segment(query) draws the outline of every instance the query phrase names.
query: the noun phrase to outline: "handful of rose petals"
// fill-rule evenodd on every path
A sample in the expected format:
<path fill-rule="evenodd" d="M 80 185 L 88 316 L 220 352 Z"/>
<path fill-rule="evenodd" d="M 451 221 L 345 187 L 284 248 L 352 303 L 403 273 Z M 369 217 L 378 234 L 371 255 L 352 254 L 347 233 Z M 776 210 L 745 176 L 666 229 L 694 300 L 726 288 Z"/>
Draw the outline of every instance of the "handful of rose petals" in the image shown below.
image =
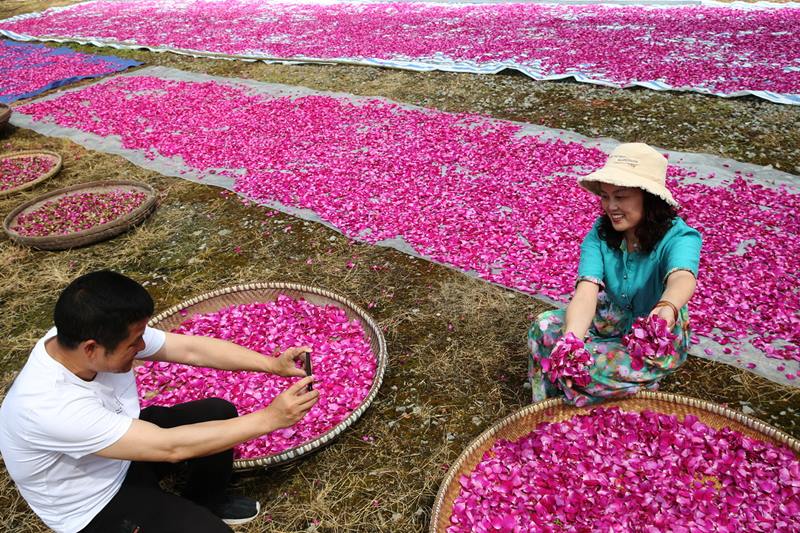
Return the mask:
<path fill-rule="evenodd" d="M 622 342 L 628 350 L 633 371 L 643 369 L 645 359 L 655 359 L 675 355 L 674 341 L 677 339 L 677 335 L 673 334 L 668 327 L 666 321 L 658 315 L 654 314 L 646 317 L 640 317 L 633 323 L 631 332 L 623 337 Z"/>
<path fill-rule="evenodd" d="M 540 363 L 542 369 L 550 378 L 553 383 L 558 383 L 558 379 L 571 380 L 573 384 L 582 387 L 587 385 L 592 381 L 587 369 L 593 359 L 586 349 L 583 341 L 577 338 L 573 333 L 569 332 L 560 338 L 554 346 L 548 358 L 541 358 Z"/>

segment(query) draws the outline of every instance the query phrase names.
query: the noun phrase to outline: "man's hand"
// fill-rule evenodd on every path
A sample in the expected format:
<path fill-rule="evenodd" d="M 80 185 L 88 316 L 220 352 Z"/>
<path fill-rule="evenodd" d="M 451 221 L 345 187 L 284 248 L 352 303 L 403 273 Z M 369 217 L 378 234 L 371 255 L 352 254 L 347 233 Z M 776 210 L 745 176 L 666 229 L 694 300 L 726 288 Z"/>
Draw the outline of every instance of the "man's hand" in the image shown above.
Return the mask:
<path fill-rule="evenodd" d="M 311 347 L 307 346 L 289 348 L 274 360 L 273 373 L 285 377 L 301 377 L 306 375 L 304 369 L 296 367 L 295 362 L 305 360 L 306 355 L 312 351 Z"/>
<path fill-rule="evenodd" d="M 301 419 L 318 401 L 319 391 L 306 392 L 306 386 L 314 380 L 312 376 L 300 380 L 275 398 L 266 408 L 238 417 L 222 420 L 214 420 L 168 428 L 162 428 L 149 422 L 133 419 L 129 430 L 115 443 L 95 453 L 102 457 L 135 461 L 168 462 L 176 463 L 187 459 L 211 455 L 275 430 L 291 426 Z"/>
<path fill-rule="evenodd" d="M 276 429 L 285 428 L 293 425 L 303 418 L 308 411 L 318 402 L 319 391 L 314 390 L 310 392 L 306 390 L 308 384 L 313 382 L 313 376 L 308 376 L 298 381 L 278 396 L 263 410 L 274 422 Z"/>

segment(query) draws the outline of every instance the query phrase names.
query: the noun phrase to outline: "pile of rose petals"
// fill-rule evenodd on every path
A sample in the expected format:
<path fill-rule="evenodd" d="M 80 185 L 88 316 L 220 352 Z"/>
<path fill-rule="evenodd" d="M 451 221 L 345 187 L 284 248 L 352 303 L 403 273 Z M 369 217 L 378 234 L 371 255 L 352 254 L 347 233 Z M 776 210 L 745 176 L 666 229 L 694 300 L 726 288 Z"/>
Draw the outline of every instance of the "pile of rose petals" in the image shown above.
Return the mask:
<path fill-rule="evenodd" d="M 790 532 L 800 530 L 800 461 L 790 449 L 750 438 L 728 428 L 712 429 L 690 414 L 680 421 L 675 416 L 650 412 L 627 412 L 614 408 L 597 408 L 585 415 L 578 415 L 560 423 L 540 423 L 535 430 L 515 441 L 498 440 L 470 473 L 459 478 L 461 490 L 454 502 L 448 533 L 556 531 L 724 531 Z"/>
<path fill-rule="evenodd" d="M 275 356 L 293 346 L 311 346 L 315 388 L 320 394 L 318 402 L 301 421 L 289 428 L 279 430 L 235 447 L 235 457 L 245 459 L 271 456 L 302 445 L 326 433 L 350 415 L 366 399 L 375 377 L 378 364 L 359 320 L 349 320 L 344 310 L 333 305 L 319 306 L 282 295 L 272 302 L 235 305 L 213 313 L 193 315 L 175 329 L 176 333 L 213 337 L 226 340 L 259 352 L 266 357 Z M 153 405 L 171 405 L 211 397 L 222 398 L 235 404 L 240 416 L 265 407 L 278 395 L 298 379 L 257 372 L 233 372 L 158 362 L 147 362 L 135 370 L 142 407 Z"/>
<path fill-rule="evenodd" d="M 0 158 L 0 191 L 3 191 L 15 188 L 37 179 L 51 170 L 54 164 L 52 158 L 41 156 L 32 155 L 26 156 Z"/>
<path fill-rule="evenodd" d="M 642 370 L 645 360 L 652 360 L 675 355 L 674 341 L 678 338 L 669 329 L 665 320 L 655 314 L 645 317 L 640 317 L 635 320 L 629 333 L 622 337 L 622 342 L 627 348 L 627 352 L 630 358 L 632 370 Z"/>
<path fill-rule="evenodd" d="M 310 210 L 351 238 L 373 243 L 400 237 L 420 255 L 517 290 L 565 301 L 574 289 L 580 242 L 601 210 L 595 198 L 576 185 L 576 177 L 601 166 L 608 155 L 592 146 L 522 134 L 522 125 L 474 115 L 405 108 L 383 100 L 352 100 L 322 95 L 273 97 L 233 83 L 180 81 L 140 75 L 120 77 L 16 109 L 33 119 L 105 137 L 118 136 L 122 148 L 166 161 L 181 160 L 183 169 L 227 176 L 240 194 L 256 201 Z M 718 340 L 733 357 L 746 339 L 770 357 L 800 361 L 800 290 L 800 194 L 793 188 L 764 187 L 745 174 L 721 186 L 708 184 L 685 168 L 669 165 L 670 186 L 681 205 L 683 218 L 703 234 L 699 286 L 689 306 L 694 333 Z"/>
<path fill-rule="evenodd" d="M 260 0 L 135 0 L 123 2 L 98 0 L 1 24 L 0 29 L 23 35 L 97 41 L 155 48 L 174 48 L 196 52 L 268 58 L 364 60 L 391 61 L 397 66 L 460 64 L 459 69 L 496 72 L 498 65 L 520 69 L 536 77 L 579 74 L 583 80 L 600 81 L 620 86 L 646 82 L 658 87 L 685 88 L 728 94 L 740 91 L 761 91 L 792 95 L 800 95 L 800 41 L 795 30 L 800 24 L 800 8 L 743 9 L 714 6 L 661 6 L 538 5 L 534 3 L 441 5 L 407 2 L 386 3 L 340 2 L 328 4 L 264 2 Z"/>
<path fill-rule="evenodd" d="M 97 226 L 111 222 L 133 211 L 143 203 L 147 197 L 145 193 L 119 190 L 113 190 L 106 192 L 89 192 L 68 194 L 46 202 L 34 210 L 21 213 L 16 219 L 13 230 L 22 236 L 39 236 L 64 235 L 87 230 Z"/>
<path fill-rule="evenodd" d="M 78 53 L 66 48 L 53 48 L 38 44 L 22 43 L 0 40 L 0 103 L 8 103 L 37 94 L 54 87 L 79 79 L 96 77 L 121 70 L 140 63 L 131 60 Z"/>

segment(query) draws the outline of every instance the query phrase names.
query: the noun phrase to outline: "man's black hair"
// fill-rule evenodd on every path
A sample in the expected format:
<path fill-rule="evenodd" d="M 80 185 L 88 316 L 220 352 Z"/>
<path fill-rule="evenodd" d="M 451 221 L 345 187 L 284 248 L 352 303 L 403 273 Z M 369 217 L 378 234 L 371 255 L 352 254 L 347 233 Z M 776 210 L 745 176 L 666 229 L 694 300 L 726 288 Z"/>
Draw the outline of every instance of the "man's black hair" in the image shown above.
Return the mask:
<path fill-rule="evenodd" d="M 57 330 L 58 343 L 68 349 L 76 349 L 81 342 L 92 339 L 108 350 L 113 350 L 129 335 L 129 325 L 152 316 L 154 308 L 153 300 L 145 288 L 135 281 L 116 272 L 105 270 L 86 274 L 75 279 L 60 294 L 54 309 L 54 322 Z"/>

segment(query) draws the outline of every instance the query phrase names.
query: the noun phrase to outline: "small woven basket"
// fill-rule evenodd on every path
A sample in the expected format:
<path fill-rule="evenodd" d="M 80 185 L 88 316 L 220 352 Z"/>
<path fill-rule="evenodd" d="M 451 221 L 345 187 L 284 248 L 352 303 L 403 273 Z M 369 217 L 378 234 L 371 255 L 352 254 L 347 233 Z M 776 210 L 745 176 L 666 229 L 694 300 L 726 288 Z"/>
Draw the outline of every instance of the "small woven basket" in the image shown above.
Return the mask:
<path fill-rule="evenodd" d="M 0 131 L 6 126 L 10 119 L 12 112 L 11 108 L 5 104 L 0 104 Z"/>
<path fill-rule="evenodd" d="M 146 219 L 156 208 L 156 193 L 152 187 L 144 183 L 125 180 L 111 180 L 109 181 L 98 181 L 75 185 L 50 192 L 24 203 L 13 210 L 4 220 L 3 228 L 7 235 L 16 243 L 42 250 L 62 250 L 75 248 L 106 240 L 126 231 Z M 146 197 L 142 204 L 129 213 L 107 223 L 98 225 L 82 231 L 61 235 L 35 236 L 23 236 L 13 229 L 20 214 L 36 210 L 45 203 L 70 194 L 90 192 L 108 192 L 113 190 L 122 190 L 134 192 L 144 192 Z"/>
<path fill-rule="evenodd" d="M 472 472 L 488 450 L 500 439 L 516 440 L 530 433 L 541 422 L 560 422 L 581 414 L 586 414 L 597 406 L 576 407 L 565 403 L 563 399 L 555 398 L 530 405 L 496 423 L 472 441 L 451 467 L 441 485 L 435 501 L 429 529 L 431 533 L 445 533 L 449 526 L 453 505 L 460 492 L 459 478 Z M 800 456 L 800 441 L 764 422 L 711 402 L 679 395 L 654 392 L 640 392 L 632 397 L 603 403 L 601 407 L 618 407 L 623 411 L 641 412 L 646 410 L 676 416 L 681 419 L 688 414 L 696 416 L 703 423 L 715 429 L 728 427 L 749 437 L 779 445 L 786 445 Z"/>
<path fill-rule="evenodd" d="M 45 150 L 28 150 L 8 153 L 0 155 L 0 160 L 13 159 L 27 157 L 36 157 L 50 159 L 53 164 L 50 170 L 42 174 L 35 179 L 24 183 L 12 188 L 0 191 L 0 198 L 13 193 L 28 189 L 56 175 L 62 169 L 62 157 L 56 152 Z"/>
<path fill-rule="evenodd" d="M 234 469 L 241 470 L 263 467 L 273 467 L 294 461 L 325 446 L 354 423 L 366 410 L 375 398 L 382 383 L 388 360 L 386 343 L 378 325 L 364 310 L 351 301 L 344 297 L 320 288 L 292 283 L 254 283 L 225 288 L 201 295 L 174 306 L 151 319 L 150 326 L 166 331 L 174 330 L 191 315 L 210 313 L 235 305 L 270 302 L 283 295 L 296 299 L 303 299 L 312 304 L 321 306 L 334 305 L 344 310 L 350 320 L 355 319 L 360 322 L 369 341 L 372 352 L 376 359 L 377 364 L 375 377 L 368 393 L 362 402 L 349 416 L 327 432 L 300 446 L 275 455 L 239 460 L 234 461 Z"/>

